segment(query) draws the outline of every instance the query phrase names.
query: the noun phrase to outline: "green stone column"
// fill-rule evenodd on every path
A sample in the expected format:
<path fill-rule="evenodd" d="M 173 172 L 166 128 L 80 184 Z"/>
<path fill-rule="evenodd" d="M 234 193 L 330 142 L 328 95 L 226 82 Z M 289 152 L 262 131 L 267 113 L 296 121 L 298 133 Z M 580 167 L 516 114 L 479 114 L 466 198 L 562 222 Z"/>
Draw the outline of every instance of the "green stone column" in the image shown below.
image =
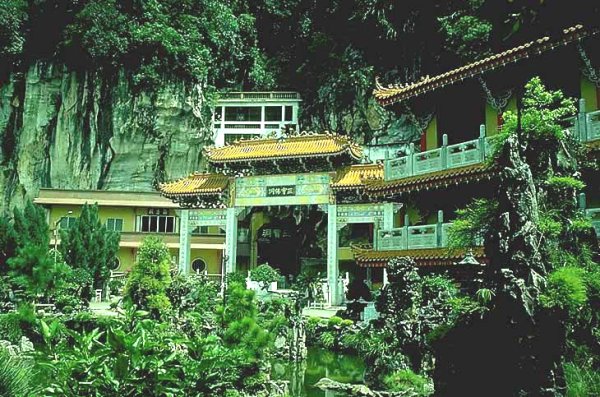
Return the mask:
<path fill-rule="evenodd" d="M 339 286 L 338 250 L 339 241 L 337 219 L 337 204 L 329 204 L 327 208 L 328 219 L 327 238 L 327 278 L 329 289 L 329 304 L 333 306 L 340 305 L 341 301 Z"/>
<path fill-rule="evenodd" d="M 178 266 L 180 275 L 181 274 L 187 275 L 189 271 L 190 253 L 191 248 L 190 243 L 190 236 L 191 232 L 189 226 L 189 209 L 183 209 L 179 211 L 179 262 Z"/>
<path fill-rule="evenodd" d="M 227 274 L 235 272 L 236 270 L 237 242 L 237 233 L 238 221 L 236 207 L 228 207 L 226 211 L 226 224 L 225 247 L 225 273 Z"/>

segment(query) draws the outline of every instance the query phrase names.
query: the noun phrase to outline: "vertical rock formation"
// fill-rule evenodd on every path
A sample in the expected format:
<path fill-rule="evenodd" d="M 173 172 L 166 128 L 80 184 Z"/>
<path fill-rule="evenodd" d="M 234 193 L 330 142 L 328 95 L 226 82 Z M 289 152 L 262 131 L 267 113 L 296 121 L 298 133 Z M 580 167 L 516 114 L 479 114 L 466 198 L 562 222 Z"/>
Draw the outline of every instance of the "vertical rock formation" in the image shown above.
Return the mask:
<path fill-rule="evenodd" d="M 154 92 L 135 92 L 124 71 L 111 76 L 94 72 L 69 71 L 63 65 L 34 63 L 25 73 L 16 73 L 0 86 L 0 189 L 4 195 L 0 210 L 21 204 L 25 198 L 35 196 L 41 187 L 78 189 L 151 190 L 157 180 L 182 176 L 200 168 L 202 147 L 213 139 L 207 131 L 211 120 L 203 121 L 198 110 L 202 105 L 202 92 L 196 87 L 176 80 L 166 81 Z"/>

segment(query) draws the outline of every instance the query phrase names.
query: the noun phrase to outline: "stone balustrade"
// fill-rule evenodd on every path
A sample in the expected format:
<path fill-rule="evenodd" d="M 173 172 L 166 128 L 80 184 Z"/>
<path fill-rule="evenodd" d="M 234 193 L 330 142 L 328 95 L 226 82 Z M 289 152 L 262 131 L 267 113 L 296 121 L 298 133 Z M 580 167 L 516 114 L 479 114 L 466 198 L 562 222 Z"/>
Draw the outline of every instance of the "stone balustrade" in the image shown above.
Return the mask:
<path fill-rule="evenodd" d="M 374 241 L 375 249 L 379 251 L 394 250 L 424 249 L 431 248 L 443 248 L 448 246 L 448 230 L 452 223 L 443 223 L 443 211 L 438 211 L 438 222 L 434 224 L 410 226 L 408 218 L 405 216 L 405 226 L 391 229 L 377 230 Z"/>
<path fill-rule="evenodd" d="M 485 126 L 481 124 L 479 138 L 473 140 L 451 145 L 448 145 L 448 137 L 445 133 L 442 138 L 442 147 L 421 152 L 416 151 L 414 143 L 410 143 L 407 155 L 394 158 L 385 157 L 384 166 L 384 177 L 386 181 L 401 179 L 413 176 L 431 173 L 453 168 L 457 168 L 482 162 L 489 156 L 490 146 L 486 137 Z M 569 123 L 567 129 L 582 142 L 588 142 L 600 139 L 600 110 L 587 113 L 585 99 L 579 99 L 579 114 L 565 121 Z"/>
<path fill-rule="evenodd" d="M 448 136 L 444 134 L 442 140 L 442 147 L 422 152 L 415 152 L 415 148 L 414 143 L 410 143 L 408 155 L 392 159 L 386 158 L 384 165 L 384 177 L 386 181 L 400 179 L 412 176 L 430 173 L 453 168 L 458 168 L 483 162 L 486 158 L 489 151 L 489 146 L 485 134 L 485 128 L 482 124 L 480 128 L 480 135 L 477 139 L 452 145 L 448 145 Z"/>

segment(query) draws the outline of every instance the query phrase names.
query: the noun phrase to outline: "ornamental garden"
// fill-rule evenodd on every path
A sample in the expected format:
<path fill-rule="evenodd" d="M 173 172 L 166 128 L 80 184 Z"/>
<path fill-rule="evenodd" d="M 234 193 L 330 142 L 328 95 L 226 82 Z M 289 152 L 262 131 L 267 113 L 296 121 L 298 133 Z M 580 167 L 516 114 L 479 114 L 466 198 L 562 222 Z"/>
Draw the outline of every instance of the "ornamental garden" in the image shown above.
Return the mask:
<path fill-rule="evenodd" d="M 597 78 L 566 67 L 559 77 L 544 72 L 544 65 L 562 59 L 571 49 L 597 39 L 598 29 L 576 25 L 447 71 L 398 86 L 376 83 L 371 97 L 379 106 L 411 120 L 417 134 L 409 141 L 380 144 L 337 131 L 304 132 L 299 125 L 302 98 L 296 91 L 221 92 L 211 112 L 212 144 L 205 147 L 195 173 L 158 180 L 153 191 L 42 188 L 24 204 L 0 216 L 0 396 L 441 396 L 600 396 L 600 270 L 597 263 L 600 232 L 600 200 L 598 170 L 600 139 L 600 90 Z M 445 102 L 461 101 L 460 114 L 448 112 Z"/>

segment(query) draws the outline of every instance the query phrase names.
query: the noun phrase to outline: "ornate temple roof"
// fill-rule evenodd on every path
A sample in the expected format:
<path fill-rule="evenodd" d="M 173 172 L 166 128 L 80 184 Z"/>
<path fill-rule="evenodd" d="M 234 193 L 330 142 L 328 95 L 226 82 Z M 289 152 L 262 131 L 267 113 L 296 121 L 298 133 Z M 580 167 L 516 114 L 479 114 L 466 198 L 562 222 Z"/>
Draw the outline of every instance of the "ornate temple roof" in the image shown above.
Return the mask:
<path fill-rule="evenodd" d="M 368 181 L 365 188 L 367 193 L 371 196 L 376 197 L 405 193 L 451 186 L 462 183 L 475 182 L 485 179 L 491 179 L 494 173 L 494 167 L 483 162 L 478 164 L 455 168 L 389 181 L 380 180 L 376 181 Z"/>
<path fill-rule="evenodd" d="M 351 246 L 357 265 L 361 267 L 386 267 L 389 260 L 401 257 L 411 257 L 418 266 L 450 266 L 463 259 L 466 253 L 466 250 L 450 250 L 446 248 L 415 249 L 405 250 L 377 251 L 369 248 Z M 479 263 L 486 263 L 487 260 L 484 254 L 483 247 L 478 247 L 473 250 L 473 254 Z"/>
<path fill-rule="evenodd" d="M 305 134 L 295 135 L 279 138 L 262 138 L 251 140 L 236 141 L 232 144 L 221 147 L 210 147 L 205 150 L 210 163 L 219 164 L 236 163 L 254 161 L 262 161 L 282 159 L 292 159 L 346 155 L 357 161 L 363 157 L 363 151 L 361 147 L 352 141 L 349 137 L 335 134 L 325 133 L 321 134 Z"/>
<path fill-rule="evenodd" d="M 229 180 L 227 176 L 222 174 L 208 173 L 194 173 L 187 177 L 174 181 L 160 184 L 159 189 L 162 195 L 166 197 L 171 198 L 190 196 L 205 196 L 218 195 L 227 189 Z"/>
<path fill-rule="evenodd" d="M 343 169 L 338 170 L 334 178 L 331 183 L 332 190 L 345 190 L 350 189 L 363 188 L 368 181 L 382 181 L 384 177 L 383 164 L 362 164 L 358 165 L 354 165 L 342 168 Z"/>
<path fill-rule="evenodd" d="M 433 77 L 426 76 L 417 82 L 404 85 L 392 85 L 385 87 L 378 83 L 374 91 L 375 99 L 382 105 L 390 105 L 424 93 L 432 91 L 438 88 L 453 84 L 464 79 L 469 78 L 528 57 L 538 55 L 542 53 L 598 33 L 597 32 L 585 30 L 581 24 L 576 26 L 564 29 L 561 36 L 553 40 L 547 36 L 541 38 L 510 49 Z"/>

